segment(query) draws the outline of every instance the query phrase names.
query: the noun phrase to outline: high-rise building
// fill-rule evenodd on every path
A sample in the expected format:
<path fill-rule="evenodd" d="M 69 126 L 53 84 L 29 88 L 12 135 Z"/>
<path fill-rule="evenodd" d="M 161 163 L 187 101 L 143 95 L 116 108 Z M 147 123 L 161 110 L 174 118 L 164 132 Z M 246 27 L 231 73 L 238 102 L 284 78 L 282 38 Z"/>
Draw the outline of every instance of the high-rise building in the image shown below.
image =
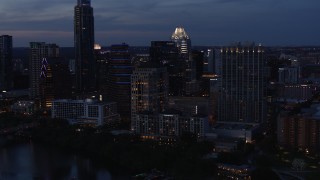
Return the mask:
<path fill-rule="evenodd" d="M 264 123 L 266 116 L 265 87 L 266 85 L 264 81 L 264 52 L 263 47 L 252 44 L 244 45 L 238 44 L 234 46 L 221 48 L 221 65 L 220 69 L 221 71 L 219 99 L 218 120 L 220 121 L 248 123 Z"/>
<path fill-rule="evenodd" d="M 77 4 L 74 9 L 74 35 L 75 57 L 75 84 L 76 92 L 79 93 L 89 92 L 95 90 L 96 82 L 96 78 L 95 65 L 96 67 L 94 56 L 94 22 L 93 9 L 91 6 L 91 0 L 78 0 Z"/>
<path fill-rule="evenodd" d="M 13 86 L 12 59 L 12 36 L 7 35 L 3 35 L 1 36 L 0 37 L 0 89 L 1 91 L 11 89 Z"/>
<path fill-rule="evenodd" d="M 185 79 L 183 82 L 185 87 L 185 91 L 181 94 L 179 95 L 192 95 L 196 93 L 197 89 L 199 89 L 199 82 L 197 82 L 196 77 L 196 63 L 193 59 L 191 49 L 191 41 L 188 35 L 183 27 L 176 27 L 175 31 L 173 32 L 171 36 L 171 40 L 175 42 L 176 46 L 179 50 L 179 60 L 185 65 L 183 66 Z"/>
<path fill-rule="evenodd" d="M 102 95 L 102 99 L 104 98 L 108 98 L 108 96 L 109 96 L 107 91 L 108 89 L 108 83 L 107 85 L 108 79 L 108 59 L 109 53 L 102 49 L 100 45 L 96 44 L 94 49 L 97 68 L 96 67 L 97 77 L 97 92 L 99 92 L 99 95 Z"/>
<path fill-rule="evenodd" d="M 29 66 L 30 94 L 30 98 L 33 99 L 38 99 L 39 101 L 41 93 L 40 88 L 41 77 L 44 77 L 45 73 L 48 72 L 47 65 L 47 60 L 50 58 L 55 58 L 59 57 L 59 47 L 55 44 L 47 44 L 43 42 L 30 42 L 30 53 Z"/>
<path fill-rule="evenodd" d="M 108 71 L 107 86 L 108 97 L 105 100 L 117 102 L 118 110 L 122 120 L 129 122 L 131 114 L 130 115 L 131 107 L 131 76 L 133 68 L 131 61 L 131 56 L 129 50 L 129 45 L 125 44 L 121 44 L 117 45 L 112 45 L 111 48 Z"/>
<path fill-rule="evenodd" d="M 68 62 L 65 61 L 68 61 L 64 59 L 60 59 L 60 61 L 55 61 L 55 62 L 51 64 L 53 80 L 54 87 L 54 91 L 55 99 L 63 99 L 70 98 L 72 90 L 72 77 L 68 67 Z"/>
<path fill-rule="evenodd" d="M 215 60 L 214 62 L 215 56 L 214 57 L 215 53 L 215 50 L 213 49 L 206 49 L 208 50 L 204 51 L 204 61 L 203 68 L 204 72 L 212 73 L 216 73 L 215 70 Z"/>
<path fill-rule="evenodd" d="M 54 86 L 53 81 L 51 64 L 50 66 L 47 58 L 43 58 L 41 61 L 40 83 L 39 87 L 40 89 L 40 107 L 43 108 L 47 108 L 51 107 L 52 103 L 52 101 L 54 98 L 54 94 L 53 90 Z"/>
<path fill-rule="evenodd" d="M 177 96 L 178 95 L 183 95 L 185 91 L 185 81 L 186 65 L 185 61 L 180 59 L 179 56 L 179 49 L 178 49 L 173 41 L 153 41 L 151 42 L 150 53 L 150 61 L 157 64 L 160 64 L 167 68 L 169 75 L 169 95 Z"/>
<path fill-rule="evenodd" d="M 168 100 L 168 74 L 166 68 L 162 67 L 141 67 L 134 70 L 131 79 L 131 129 L 137 132 L 140 132 L 140 125 L 141 123 L 137 121 L 138 119 L 136 118 L 137 114 L 144 112 L 150 112 L 154 114 L 157 114 L 164 111 L 167 106 Z"/>
<path fill-rule="evenodd" d="M 59 99 L 70 98 L 72 90 L 71 91 L 72 85 L 71 75 L 70 73 L 67 62 L 65 59 L 61 58 L 45 58 L 42 60 L 42 64 L 40 78 L 40 102 L 41 108 L 50 108 L 52 105 L 52 101 L 55 99 Z"/>
<path fill-rule="evenodd" d="M 188 35 L 183 27 L 179 26 L 178 25 L 175 30 L 171 36 L 171 40 L 175 42 L 177 47 L 179 48 L 180 55 L 185 59 L 189 59 L 189 56 L 191 52 L 191 41 Z"/>
<path fill-rule="evenodd" d="M 150 56 L 150 60 L 151 62 L 161 64 L 166 66 L 168 64 L 173 64 L 173 63 L 178 61 L 179 55 L 179 49 L 176 47 L 175 42 L 171 41 L 151 41 L 151 46 L 149 52 Z"/>
<path fill-rule="evenodd" d="M 198 80 L 200 80 L 203 74 L 204 70 L 204 53 L 200 51 L 194 50 L 192 52 L 192 58 L 194 62 L 196 72 L 195 70 L 195 78 Z"/>

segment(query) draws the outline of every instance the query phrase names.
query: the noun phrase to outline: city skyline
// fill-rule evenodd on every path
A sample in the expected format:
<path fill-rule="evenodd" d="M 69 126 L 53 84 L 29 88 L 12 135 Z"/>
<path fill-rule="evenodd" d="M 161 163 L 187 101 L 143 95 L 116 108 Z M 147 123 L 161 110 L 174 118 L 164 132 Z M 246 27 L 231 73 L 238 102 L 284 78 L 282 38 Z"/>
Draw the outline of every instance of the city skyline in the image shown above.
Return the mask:
<path fill-rule="evenodd" d="M 294 0 L 289 2 L 282 0 L 245 0 L 241 1 L 229 0 L 201 0 L 197 1 L 183 0 L 171 1 L 167 0 L 154 2 L 146 0 L 132 1 L 127 0 L 115 1 L 92 0 L 92 6 L 95 10 L 95 30 L 96 42 L 104 46 L 125 42 L 131 45 L 149 45 L 151 40 L 169 40 L 172 31 L 178 26 L 183 26 L 193 40 L 193 45 L 226 45 L 235 41 L 250 41 L 261 42 L 265 45 L 288 45 L 292 46 L 305 45 L 320 45 L 316 37 L 320 37 L 320 25 L 315 21 L 320 14 L 320 2 L 315 0 L 304 1 L 300 0 Z M 0 34 L 7 34 L 13 36 L 13 47 L 27 47 L 29 42 L 36 41 L 56 43 L 63 47 L 73 47 L 73 10 L 76 0 L 67 1 L 57 0 L 46 2 L 38 0 L 32 0 L 25 3 L 21 0 L 7 2 L 0 7 L 1 21 Z"/>

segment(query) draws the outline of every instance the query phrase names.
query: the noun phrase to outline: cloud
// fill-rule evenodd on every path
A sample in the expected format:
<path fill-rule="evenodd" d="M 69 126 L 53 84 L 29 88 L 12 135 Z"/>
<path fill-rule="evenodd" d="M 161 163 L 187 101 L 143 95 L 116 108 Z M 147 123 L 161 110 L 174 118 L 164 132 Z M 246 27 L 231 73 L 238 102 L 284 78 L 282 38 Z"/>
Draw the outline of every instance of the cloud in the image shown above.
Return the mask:
<path fill-rule="evenodd" d="M 148 44 L 152 40 L 167 40 L 177 24 L 184 26 L 188 34 L 191 36 L 193 44 L 198 45 L 225 42 L 230 42 L 230 39 L 237 40 L 255 40 L 255 39 L 277 43 L 298 41 L 302 43 L 311 42 L 315 42 L 314 37 L 320 37 L 320 24 L 316 23 L 320 14 L 320 1 L 316 0 L 291 0 L 290 3 L 286 0 L 173 0 L 134 0 L 92 0 L 92 5 L 94 9 L 95 20 L 96 40 L 101 42 L 110 44 L 115 42 L 128 41 L 132 44 Z M 53 37 L 51 42 L 56 40 L 63 45 L 73 46 L 73 17 L 76 0 L 52 0 L 48 1 L 40 0 L 15 0 L 13 1 L 7 1 L 0 6 L 0 33 L 8 32 L 14 34 L 16 41 L 24 43 L 37 39 L 50 41 L 50 37 Z"/>
<path fill-rule="evenodd" d="M 29 42 L 39 42 L 56 43 L 61 46 L 73 46 L 72 41 L 70 41 L 71 37 L 73 37 L 73 31 L 52 31 L 22 30 L 0 30 L 0 34 L 5 34 L 13 36 L 13 46 L 16 47 L 25 47 L 29 46 Z"/>
<path fill-rule="evenodd" d="M 25 31 L 7 30 L 9 31 L 0 31 L 0 34 L 11 34 L 15 36 L 16 37 L 24 37 L 22 38 L 31 37 L 45 36 L 56 37 L 70 37 L 68 36 L 73 35 L 73 32 L 67 31 L 37 31 L 33 30 Z"/>
<path fill-rule="evenodd" d="M 13 1 L 9 1 L 1 5 L 0 10 L 2 17 L 0 20 L 0 22 L 28 22 L 47 21 L 62 18 L 72 18 L 73 11 L 71 2 L 67 3 L 63 1 L 57 0 L 49 1 L 52 3 L 48 3 L 47 1 L 32 0 L 28 0 L 28 3 L 24 0 L 15 0 Z"/>

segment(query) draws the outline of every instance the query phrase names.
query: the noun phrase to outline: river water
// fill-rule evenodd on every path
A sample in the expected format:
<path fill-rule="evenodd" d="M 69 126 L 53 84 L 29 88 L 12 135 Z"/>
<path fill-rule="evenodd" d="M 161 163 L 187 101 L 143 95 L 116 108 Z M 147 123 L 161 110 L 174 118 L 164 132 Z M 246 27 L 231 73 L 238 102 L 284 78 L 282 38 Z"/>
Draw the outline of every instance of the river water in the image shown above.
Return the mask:
<path fill-rule="evenodd" d="M 0 180 L 51 180 L 55 179 L 70 180 L 108 180 L 112 179 L 110 173 L 105 169 L 101 169 L 94 166 L 92 162 L 88 159 L 81 158 L 75 155 L 69 154 L 64 153 L 57 150 L 48 148 L 30 142 L 28 143 L 21 143 L 4 146 L 0 144 Z"/>

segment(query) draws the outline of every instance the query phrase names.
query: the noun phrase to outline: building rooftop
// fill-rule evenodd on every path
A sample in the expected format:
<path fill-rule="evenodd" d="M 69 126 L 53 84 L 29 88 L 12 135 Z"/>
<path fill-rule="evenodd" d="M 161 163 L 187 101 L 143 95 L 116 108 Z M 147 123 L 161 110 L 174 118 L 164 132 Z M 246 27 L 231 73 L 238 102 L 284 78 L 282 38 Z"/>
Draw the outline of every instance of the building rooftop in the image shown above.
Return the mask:
<path fill-rule="evenodd" d="M 183 113 L 181 111 L 173 109 L 168 109 L 164 112 L 163 112 L 159 114 L 170 115 L 180 115 Z"/>
<path fill-rule="evenodd" d="M 32 101 L 19 101 L 13 104 L 14 107 L 23 107 L 30 106 L 34 105 L 34 102 Z"/>
<path fill-rule="evenodd" d="M 214 129 L 218 129 L 235 130 L 249 130 L 256 127 L 257 126 L 256 124 L 252 124 L 238 123 L 227 123 L 219 122 L 212 128 Z"/>
<path fill-rule="evenodd" d="M 0 99 L 3 98 L 14 98 L 24 96 L 28 96 L 29 94 L 29 90 L 27 89 L 23 89 L 21 90 L 16 90 L 8 91 L 4 91 L 0 92 Z"/>
<path fill-rule="evenodd" d="M 95 104 L 111 104 L 116 102 L 106 102 L 102 101 L 104 102 L 99 101 L 96 99 L 82 99 L 78 100 L 68 99 L 57 99 L 52 102 L 58 102 L 73 103 L 80 103 Z"/>
<path fill-rule="evenodd" d="M 132 131 L 126 130 L 115 130 L 111 131 L 111 134 L 116 136 L 121 135 L 127 135 L 125 134 L 129 135 L 127 134 L 133 134 Z"/>

